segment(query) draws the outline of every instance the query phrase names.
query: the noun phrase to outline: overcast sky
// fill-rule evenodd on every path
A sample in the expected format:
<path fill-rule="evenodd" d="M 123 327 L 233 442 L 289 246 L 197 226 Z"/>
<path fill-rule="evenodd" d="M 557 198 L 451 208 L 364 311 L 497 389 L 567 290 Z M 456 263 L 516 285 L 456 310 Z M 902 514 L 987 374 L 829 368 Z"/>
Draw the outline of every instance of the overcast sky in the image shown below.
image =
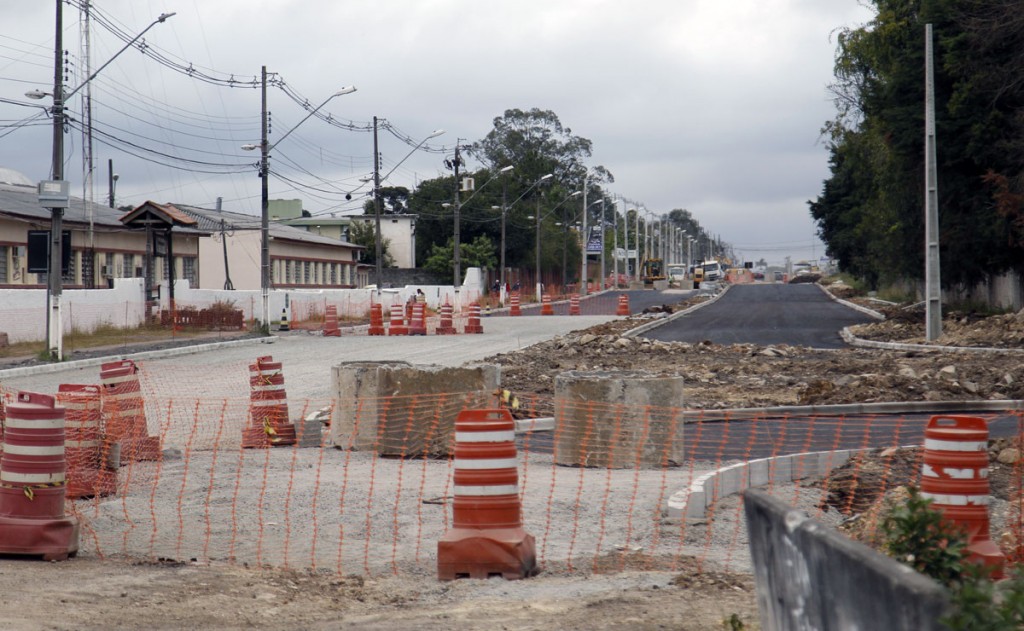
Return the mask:
<path fill-rule="evenodd" d="M 355 85 L 359 91 L 333 99 L 322 111 L 362 127 L 378 115 L 417 143 L 439 127 L 447 132 L 428 143 L 434 149 L 482 138 L 507 108 L 552 110 L 572 133 L 593 141 L 591 164 L 607 167 L 616 177 L 608 190 L 658 213 L 686 207 L 707 230 L 730 242 L 747 260 L 822 257 L 806 202 L 816 197 L 827 174 L 827 153 L 818 132 L 834 111 L 826 88 L 832 77 L 836 29 L 864 24 L 872 15 L 856 0 L 529 0 L 474 2 L 462 0 L 92 0 L 100 15 L 134 37 L 163 12 L 177 15 L 147 31 L 145 42 L 170 60 L 214 76 L 252 82 L 264 64 L 315 106 L 343 86 Z M 134 156 L 94 136 L 94 198 L 102 203 L 108 196 L 108 159 L 115 161 L 117 205 L 173 201 L 212 207 L 220 196 L 226 209 L 259 214 L 258 152 L 244 152 L 239 146 L 259 141 L 260 90 L 212 85 L 175 71 L 132 49 L 119 56 L 91 82 L 94 126 L 124 142 L 196 161 L 186 164 L 137 149 Z M 313 213 L 352 212 L 366 199 L 364 179 L 372 170 L 372 135 L 309 119 L 272 152 L 271 166 L 297 184 L 271 177 L 271 198 L 300 198 Z M 52 90 L 55 8 L 53 0 L 0 0 L 0 98 L 34 105 L 36 109 L 0 102 L 0 126 L 31 116 L 51 101 L 31 101 L 23 96 L 30 89 Z M 0 128 L 0 166 L 18 170 L 32 181 L 49 178 L 52 129 L 45 119 L 21 129 Z M 417 151 L 395 169 L 387 184 L 403 186 L 447 174 L 441 153 Z M 85 79 L 80 11 L 64 7 L 64 46 L 74 67 L 68 85 L 73 88 Z M 273 144 L 306 113 L 278 88 L 268 92 Z M 65 176 L 76 195 L 84 195 L 81 133 L 67 135 Z M 94 22 L 91 39 L 93 72 L 116 54 L 124 43 Z M 380 133 L 384 172 L 390 171 L 411 149 L 390 134 Z M 237 166 L 235 174 L 203 173 L 202 162 Z M 83 107 L 76 94 L 68 106 L 79 119 Z"/>

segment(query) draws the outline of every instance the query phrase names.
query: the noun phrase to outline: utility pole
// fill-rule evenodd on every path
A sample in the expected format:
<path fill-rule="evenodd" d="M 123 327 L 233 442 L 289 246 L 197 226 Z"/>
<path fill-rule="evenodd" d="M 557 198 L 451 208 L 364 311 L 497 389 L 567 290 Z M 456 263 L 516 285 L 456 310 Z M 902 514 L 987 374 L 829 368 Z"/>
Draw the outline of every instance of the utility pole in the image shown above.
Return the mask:
<path fill-rule="evenodd" d="M 506 203 L 507 197 L 507 181 L 503 173 L 502 182 L 501 223 L 501 241 L 500 264 L 500 284 L 499 295 L 501 298 L 501 304 L 504 305 L 506 299 L 505 294 L 506 278 L 505 274 L 506 260 L 506 215 L 507 207 Z"/>
<path fill-rule="evenodd" d="M 588 288 L 587 270 L 589 238 L 587 222 L 588 206 L 588 181 L 589 171 L 584 175 L 582 191 L 582 223 L 581 227 L 582 243 L 582 257 L 580 275 L 580 296 L 586 296 Z"/>
<path fill-rule="evenodd" d="M 376 292 L 379 302 L 381 294 L 382 282 L 382 246 L 381 223 L 380 178 L 380 157 L 378 145 L 378 117 L 373 116 L 373 135 L 374 175 L 373 198 L 375 214 L 375 276 Z"/>
<path fill-rule="evenodd" d="M 267 70 L 265 64 L 261 69 L 261 157 L 260 167 L 261 185 L 261 301 L 264 333 L 270 333 L 269 291 L 270 287 L 269 223 L 269 159 L 267 93 Z"/>
<path fill-rule="evenodd" d="M 599 220 L 600 236 L 600 281 L 598 285 L 599 290 L 603 291 L 605 287 L 606 275 L 605 253 L 606 249 L 606 221 L 605 221 L 607 205 L 602 197 L 601 212 Z"/>
<path fill-rule="evenodd" d="M 925 203 L 926 243 L 926 338 L 930 341 L 936 340 L 942 332 L 940 261 L 936 152 L 934 69 L 932 38 L 932 24 L 926 24 L 926 127 L 925 131 L 926 197 Z"/>
<path fill-rule="evenodd" d="M 460 191 L 459 170 L 461 163 L 459 139 L 457 138 L 453 163 L 454 173 L 454 235 L 453 256 L 454 278 L 453 285 L 457 297 L 462 283 L 460 247 Z"/>
<path fill-rule="evenodd" d="M 83 198 L 88 220 L 88 230 L 87 247 L 83 257 L 82 276 L 86 288 L 95 288 L 94 210 L 93 206 L 94 196 L 93 180 L 94 166 L 91 88 L 91 81 L 85 84 L 83 95 L 83 112 L 85 123 L 83 143 Z M 85 0 L 82 4 L 83 19 L 81 29 L 84 63 L 86 76 L 91 76 L 91 8 L 89 0 Z"/>
<path fill-rule="evenodd" d="M 539 194 L 537 198 L 536 219 L 535 256 L 535 271 L 536 277 L 535 281 L 536 293 L 536 299 L 538 304 L 542 302 L 542 294 L 541 257 L 541 200 Z"/>
<path fill-rule="evenodd" d="M 618 241 L 617 204 L 613 204 L 613 275 L 614 279 L 612 288 L 617 289 L 619 277 L 618 272 Z M 625 200 L 623 200 L 623 207 L 625 210 Z"/>
<path fill-rule="evenodd" d="M 55 205 L 51 208 L 51 223 L 49 267 L 47 276 L 48 286 L 48 303 L 47 316 L 48 350 L 51 360 L 59 362 L 62 358 L 62 327 L 60 302 L 62 290 L 62 256 L 63 250 L 62 227 L 63 208 Z M 63 85 L 62 0 L 56 0 L 56 18 L 54 58 L 53 127 L 51 179 L 56 182 L 63 180 L 63 148 L 64 102 Z"/>

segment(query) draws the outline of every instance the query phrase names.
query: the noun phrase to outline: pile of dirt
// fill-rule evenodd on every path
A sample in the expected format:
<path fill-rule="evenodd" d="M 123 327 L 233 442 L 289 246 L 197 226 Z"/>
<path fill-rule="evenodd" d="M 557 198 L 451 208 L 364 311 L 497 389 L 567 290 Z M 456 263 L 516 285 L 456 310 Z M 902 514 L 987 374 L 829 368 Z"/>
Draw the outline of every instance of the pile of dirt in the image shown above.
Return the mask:
<path fill-rule="evenodd" d="M 924 454 L 922 448 L 887 449 L 863 452 L 854 456 L 842 466 L 832 471 L 826 479 L 810 482 L 810 486 L 822 486 L 827 494 L 819 508 L 826 511 L 833 510 L 847 517 L 840 528 L 850 537 L 876 548 L 881 545 L 883 537 L 881 525 L 894 508 L 904 505 L 909 496 L 908 488 L 918 486 Z M 991 501 L 989 509 L 992 539 L 1000 543 L 1006 556 L 1017 557 L 1021 552 L 1018 536 L 1022 501 L 1021 474 L 1022 458 L 1021 437 L 990 440 L 988 450 L 989 464 L 988 471 Z"/>
<path fill-rule="evenodd" d="M 988 315 L 975 312 L 952 311 L 943 314 L 942 335 L 932 342 L 926 339 L 925 307 L 922 303 L 909 306 L 884 306 L 878 309 L 887 318 L 881 322 L 851 326 L 851 332 L 861 339 L 947 346 L 1024 349 L 1024 310 L 1016 313 Z"/>

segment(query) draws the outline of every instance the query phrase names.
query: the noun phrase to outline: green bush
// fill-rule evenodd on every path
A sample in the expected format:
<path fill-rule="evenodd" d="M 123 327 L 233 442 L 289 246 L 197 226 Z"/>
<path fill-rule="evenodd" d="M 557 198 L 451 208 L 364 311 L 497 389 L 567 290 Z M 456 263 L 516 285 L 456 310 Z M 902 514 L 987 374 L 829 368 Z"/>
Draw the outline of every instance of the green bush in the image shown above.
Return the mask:
<path fill-rule="evenodd" d="M 1005 631 L 1024 629 L 1024 568 L 1014 568 L 1009 580 L 996 584 L 991 580 L 991 570 L 984 566 L 966 561 L 967 540 L 963 530 L 945 520 L 940 513 L 931 508 L 931 501 L 921 497 L 915 489 L 910 489 L 910 497 L 906 504 L 894 510 L 883 520 L 882 527 L 885 536 L 884 549 L 890 556 L 946 586 L 950 592 L 951 609 L 942 621 L 953 631 Z"/>

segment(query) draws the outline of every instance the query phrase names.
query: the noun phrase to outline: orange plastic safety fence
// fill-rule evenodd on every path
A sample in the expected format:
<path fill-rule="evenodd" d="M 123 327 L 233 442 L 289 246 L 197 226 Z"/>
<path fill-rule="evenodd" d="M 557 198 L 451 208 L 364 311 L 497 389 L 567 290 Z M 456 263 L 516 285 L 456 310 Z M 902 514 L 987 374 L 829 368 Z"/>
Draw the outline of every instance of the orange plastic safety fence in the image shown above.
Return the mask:
<path fill-rule="evenodd" d="M 261 399 L 251 397 L 248 367 L 207 359 L 197 380 L 194 368 L 161 368 L 159 374 L 145 362 L 138 363 L 148 434 L 159 438 L 163 456 L 156 460 L 121 460 L 116 495 L 71 501 L 68 510 L 82 521 L 81 554 L 230 562 L 366 574 L 435 573 L 437 542 L 452 525 L 454 417 L 463 409 L 513 406 L 512 399 L 493 392 L 344 399 L 311 390 L 305 374 L 283 367 L 287 406 L 297 436 L 293 444 L 246 449 L 243 436 Z M 513 414 L 524 427 L 530 418 L 550 417 L 549 430 L 518 433 L 519 492 L 525 531 L 535 537 L 539 564 L 548 569 L 615 571 L 638 557 L 657 567 L 681 567 L 685 558 L 696 557 L 700 566 L 751 571 L 740 494 L 754 485 L 867 543 L 878 543 L 881 523 L 875 505 L 889 490 L 919 482 L 924 429 L 930 415 L 842 414 L 774 415 L 581 401 L 558 401 L 546 396 L 517 394 Z M 987 413 L 992 438 L 992 536 L 1012 561 L 1021 561 L 1022 520 L 1020 508 L 1024 474 L 1019 453 L 1024 433 L 1024 412 Z"/>

